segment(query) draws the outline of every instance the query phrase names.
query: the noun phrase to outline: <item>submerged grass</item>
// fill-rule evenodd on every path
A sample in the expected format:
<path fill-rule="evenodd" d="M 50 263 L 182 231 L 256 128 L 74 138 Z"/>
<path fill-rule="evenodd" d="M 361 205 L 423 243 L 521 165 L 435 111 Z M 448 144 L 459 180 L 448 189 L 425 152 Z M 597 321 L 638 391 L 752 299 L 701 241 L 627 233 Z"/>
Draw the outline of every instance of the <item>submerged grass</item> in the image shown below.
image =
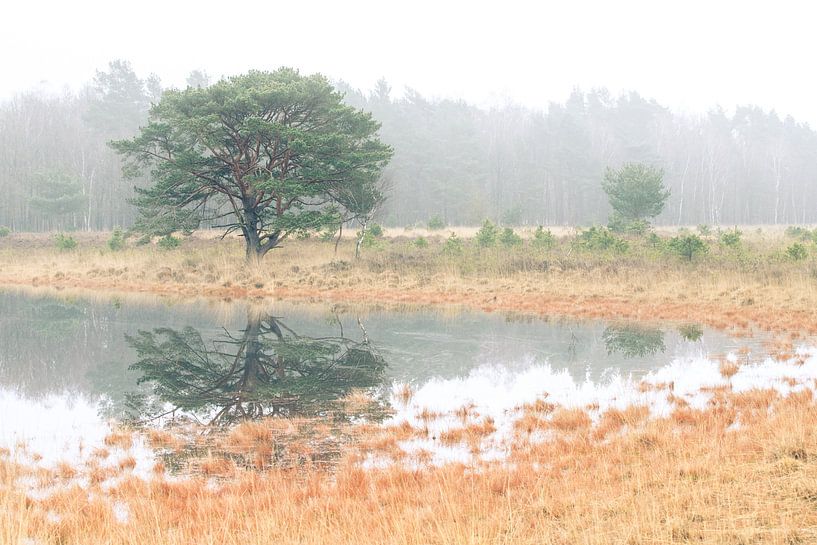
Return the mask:
<path fill-rule="evenodd" d="M 817 539 L 817 409 L 809 389 L 782 398 L 772 390 L 755 390 L 739 394 L 723 392 L 713 398 L 707 411 L 680 408 L 667 418 L 649 419 L 643 407 L 608 411 L 592 429 L 583 411 L 531 406 L 526 409 L 537 417 L 552 413 L 551 438 L 545 441 L 517 441 L 507 462 L 414 467 L 399 464 L 363 470 L 358 463 L 362 454 L 351 454 L 332 471 L 313 466 L 257 472 L 241 468 L 224 458 L 205 456 L 197 473 L 185 479 L 138 480 L 127 465 L 112 468 L 115 479 L 56 488 L 51 494 L 32 496 L 24 487 L 35 470 L 17 465 L 7 454 L 0 458 L 0 539 L 2 543 L 219 544 L 390 543 L 641 544 L 667 543 L 770 544 L 814 543 Z M 253 422 L 223 439 L 253 449 L 268 439 L 269 428 Z M 482 420 L 464 427 L 461 436 L 444 439 L 469 442 L 491 430 L 492 422 Z M 417 431 L 396 429 L 404 438 Z"/>

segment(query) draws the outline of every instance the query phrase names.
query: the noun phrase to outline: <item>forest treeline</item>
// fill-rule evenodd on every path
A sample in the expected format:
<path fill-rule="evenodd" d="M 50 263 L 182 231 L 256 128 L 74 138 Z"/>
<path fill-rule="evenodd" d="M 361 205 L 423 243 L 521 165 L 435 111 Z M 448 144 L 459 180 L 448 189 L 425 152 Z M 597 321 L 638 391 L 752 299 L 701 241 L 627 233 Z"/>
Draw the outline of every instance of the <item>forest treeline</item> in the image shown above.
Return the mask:
<path fill-rule="evenodd" d="M 715 108 L 705 115 L 682 115 L 635 93 L 613 96 L 607 90 L 574 91 L 565 103 L 552 103 L 544 112 L 516 105 L 484 109 L 455 100 L 432 100 L 409 88 L 399 98 L 383 80 L 370 92 L 361 92 L 340 81 L 337 85 L 350 105 L 370 111 L 381 124 L 381 139 L 394 148 L 394 156 L 384 173 L 388 199 L 379 217 L 384 224 L 398 226 L 424 224 L 435 215 L 450 225 L 477 225 L 487 218 L 508 225 L 583 225 L 607 223 L 610 207 L 602 186 L 605 170 L 631 161 L 661 167 L 671 195 L 656 223 L 692 225 L 817 223 L 817 133 L 806 124 L 751 106 L 737 108 L 733 114 Z M 124 178 L 120 158 L 106 143 L 134 135 L 146 121 L 150 105 L 161 97 L 162 84 L 155 76 L 139 77 L 126 61 L 113 61 L 80 91 L 56 95 L 37 92 L 22 93 L 0 105 L 0 224 L 19 230 L 107 229 L 131 226 L 137 211 L 128 203 L 134 184 L 144 184 L 146 180 Z M 196 70 L 187 79 L 190 86 L 208 85 L 207 75 Z"/>

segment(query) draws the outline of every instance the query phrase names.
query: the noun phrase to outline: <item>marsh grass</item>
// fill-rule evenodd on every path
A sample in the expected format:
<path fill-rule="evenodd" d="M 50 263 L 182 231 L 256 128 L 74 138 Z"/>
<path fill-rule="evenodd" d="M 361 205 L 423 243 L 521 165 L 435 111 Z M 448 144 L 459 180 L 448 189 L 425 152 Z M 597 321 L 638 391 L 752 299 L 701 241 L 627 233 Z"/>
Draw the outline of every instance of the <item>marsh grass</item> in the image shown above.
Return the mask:
<path fill-rule="evenodd" d="M 397 463 L 382 469 L 362 469 L 358 462 L 363 454 L 353 452 L 330 470 L 315 466 L 257 471 L 236 465 L 231 459 L 205 454 L 189 477 L 166 479 L 161 472 L 152 480 L 137 479 L 127 462 L 103 471 L 85 487 L 69 484 L 44 495 L 31 496 L 24 485 L 35 473 L 40 482 L 50 482 L 44 471 L 18 465 L 7 453 L 0 458 L 0 540 L 4 543 L 128 543 L 198 544 L 391 543 L 651 544 L 655 543 L 770 544 L 813 543 L 817 538 L 817 410 L 810 389 L 782 397 L 773 390 L 753 390 L 736 395 L 726 389 L 714 394 L 706 411 L 678 407 L 668 418 L 650 419 L 644 406 L 608 411 L 592 426 L 581 409 L 554 409 L 537 403 L 525 409 L 534 417 L 551 419 L 549 441 L 516 441 L 507 462 L 412 467 Z M 252 451 L 272 440 L 270 424 L 248 423 L 222 440 Z M 393 445 L 374 440 L 388 433 L 402 440 L 422 432 L 403 425 L 394 429 L 369 428 L 367 448 L 393 449 Z M 475 418 L 445 441 L 476 442 L 492 428 L 492 422 Z M 301 426 L 280 421 L 276 426 Z"/>

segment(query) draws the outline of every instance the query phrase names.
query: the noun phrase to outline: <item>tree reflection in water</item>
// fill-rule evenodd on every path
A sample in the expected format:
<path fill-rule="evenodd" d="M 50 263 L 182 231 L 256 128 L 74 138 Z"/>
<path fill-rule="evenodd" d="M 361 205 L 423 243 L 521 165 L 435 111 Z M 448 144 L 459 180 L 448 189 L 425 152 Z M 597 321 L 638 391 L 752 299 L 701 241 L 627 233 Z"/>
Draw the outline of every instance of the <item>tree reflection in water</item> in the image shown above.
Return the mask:
<path fill-rule="evenodd" d="M 172 411 L 182 411 L 213 423 L 227 423 L 242 419 L 276 415 L 319 415 L 335 402 L 355 389 L 370 389 L 383 384 L 386 362 L 372 345 L 361 324 L 362 340 L 357 341 L 343 336 L 314 338 L 299 335 L 276 317 L 250 312 L 246 328 L 237 335 L 226 332 L 223 337 L 208 343 L 197 329 L 190 327 L 182 329 L 160 328 L 126 337 L 129 344 L 135 349 L 138 359 L 130 368 L 141 373 L 138 383 L 151 385 L 152 395 L 131 395 L 130 406 L 141 414 L 140 420 L 157 418 L 156 402 L 151 410 L 150 396 Z"/>
<path fill-rule="evenodd" d="M 665 351 L 664 334 L 660 329 L 631 325 L 614 325 L 606 328 L 602 336 L 609 354 L 618 353 L 627 358 L 642 357 Z"/>

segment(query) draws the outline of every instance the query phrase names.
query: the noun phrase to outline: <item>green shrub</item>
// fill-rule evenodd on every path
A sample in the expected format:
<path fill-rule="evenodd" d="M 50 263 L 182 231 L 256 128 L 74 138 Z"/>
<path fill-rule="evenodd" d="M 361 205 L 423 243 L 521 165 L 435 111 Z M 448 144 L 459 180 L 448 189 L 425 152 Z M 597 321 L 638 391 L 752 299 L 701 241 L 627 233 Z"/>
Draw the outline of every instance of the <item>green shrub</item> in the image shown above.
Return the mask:
<path fill-rule="evenodd" d="M 531 241 L 531 245 L 536 248 L 545 249 L 551 249 L 555 244 L 555 238 L 550 230 L 545 230 L 542 226 L 538 226 L 534 233 Z"/>
<path fill-rule="evenodd" d="M 436 215 L 430 218 L 427 225 L 428 229 L 432 231 L 441 230 L 445 228 L 446 224 L 443 219 Z"/>
<path fill-rule="evenodd" d="M 646 238 L 646 242 L 650 247 L 655 248 L 660 248 L 663 244 L 663 240 L 660 236 L 653 232 L 650 232 Z"/>
<path fill-rule="evenodd" d="M 515 233 L 513 229 L 509 227 L 505 227 L 499 237 L 499 240 L 502 245 L 508 248 L 522 245 L 523 241 L 519 235 Z"/>
<path fill-rule="evenodd" d="M 669 240 L 668 247 L 672 252 L 681 257 L 685 258 L 689 261 L 692 261 L 694 257 L 708 252 L 708 245 L 699 236 L 692 234 L 678 235 Z"/>
<path fill-rule="evenodd" d="M 414 240 L 414 245 L 418 248 L 426 248 L 430 245 L 429 244 L 426 238 L 425 238 L 421 236 Z"/>
<path fill-rule="evenodd" d="M 803 244 L 799 243 L 794 243 L 787 247 L 786 252 L 786 256 L 790 259 L 794 261 L 801 261 L 807 258 L 808 254 L 807 248 Z"/>
<path fill-rule="evenodd" d="M 785 231 L 785 235 L 789 237 L 798 239 L 803 240 L 808 240 L 813 236 L 811 231 L 806 228 L 798 226 L 788 226 Z"/>
<path fill-rule="evenodd" d="M 71 236 L 63 234 L 64 233 L 59 233 L 55 235 L 55 244 L 58 249 L 62 251 L 66 251 L 75 249 L 78 244 L 76 240 Z"/>
<path fill-rule="evenodd" d="M 462 241 L 453 231 L 446 241 L 443 246 L 443 253 L 447 255 L 458 255 L 462 253 L 464 246 Z"/>
<path fill-rule="evenodd" d="M 372 236 L 378 238 L 382 237 L 384 234 L 383 228 L 378 224 L 374 223 L 369 226 L 368 231 Z"/>
<path fill-rule="evenodd" d="M 703 224 L 701 224 L 697 226 L 698 233 L 703 237 L 708 237 L 711 233 L 711 229 L 709 225 Z"/>
<path fill-rule="evenodd" d="M 702 327 L 698 324 L 687 324 L 681 325 L 678 329 L 679 333 L 685 340 L 694 342 L 699 340 L 703 336 L 704 332 Z"/>
<path fill-rule="evenodd" d="M 0 226 L 0 237 L 4 237 L 8 236 L 11 232 L 11 231 L 8 227 L 4 226 Z"/>
<path fill-rule="evenodd" d="M 735 249 L 740 247 L 741 243 L 742 232 L 736 228 L 733 230 L 729 230 L 721 233 L 719 239 L 719 243 L 724 246 Z"/>
<path fill-rule="evenodd" d="M 381 246 L 381 244 L 373 233 L 368 229 L 363 236 L 361 244 L 364 248 L 370 248 L 368 249 L 376 248 Z"/>
<path fill-rule="evenodd" d="M 108 248 L 113 251 L 117 251 L 122 250 L 125 246 L 125 240 L 124 233 L 121 228 L 116 227 L 113 231 L 110 238 L 107 242 Z"/>
<path fill-rule="evenodd" d="M 479 231 L 477 232 L 476 237 L 477 242 L 480 247 L 492 247 L 496 245 L 497 240 L 499 233 L 498 229 L 491 221 L 486 219 Z"/>
<path fill-rule="evenodd" d="M 167 235 L 160 238 L 157 244 L 160 249 L 165 250 L 171 250 L 177 248 L 181 244 L 181 240 L 171 235 Z"/>
<path fill-rule="evenodd" d="M 609 229 L 594 226 L 580 233 L 576 240 L 579 247 L 589 250 L 611 250 L 617 253 L 625 253 L 629 247 L 627 241 L 617 237 L 612 234 Z"/>

